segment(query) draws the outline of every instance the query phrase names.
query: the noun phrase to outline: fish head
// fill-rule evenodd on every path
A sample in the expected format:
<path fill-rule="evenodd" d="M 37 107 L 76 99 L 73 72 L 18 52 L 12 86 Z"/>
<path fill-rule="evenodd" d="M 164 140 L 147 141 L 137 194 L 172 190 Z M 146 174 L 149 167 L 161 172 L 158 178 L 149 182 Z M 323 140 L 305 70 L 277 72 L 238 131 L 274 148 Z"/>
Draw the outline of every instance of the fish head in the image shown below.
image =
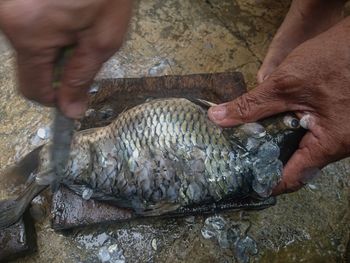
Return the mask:
<path fill-rule="evenodd" d="M 243 158 L 243 165 L 246 170 L 250 171 L 251 176 L 245 178 L 248 180 L 246 185 L 251 186 L 253 191 L 257 196 L 265 198 L 269 196 L 282 177 L 283 166 L 297 149 L 302 138 L 306 131 L 300 126 L 298 118 L 292 114 L 280 114 L 260 121 L 255 123 L 247 123 L 232 129 L 234 131 L 232 139 L 236 141 L 236 145 L 240 145 L 240 154 Z"/>
<path fill-rule="evenodd" d="M 253 178 L 252 187 L 257 194 L 261 197 L 268 197 L 272 192 L 272 191 L 280 181 L 282 176 L 283 168 L 293 154 L 298 148 L 300 142 L 306 131 L 300 125 L 299 120 L 294 114 L 279 114 L 281 115 L 274 116 L 261 121 L 260 124 L 263 127 L 266 134 L 261 140 L 262 142 L 258 148 L 253 160 L 252 171 Z"/>
<path fill-rule="evenodd" d="M 302 138 L 306 132 L 306 130 L 300 126 L 299 119 L 294 114 L 288 113 L 286 114 L 281 114 L 270 117 L 254 123 L 246 123 L 237 127 L 231 128 L 229 130 L 229 134 L 234 135 L 230 137 L 235 141 L 239 141 L 243 147 L 245 152 L 249 152 L 251 154 L 260 149 L 263 144 L 268 143 L 271 145 L 275 145 L 276 150 L 272 152 L 273 156 L 278 155 L 280 160 L 285 164 L 297 149 Z"/>

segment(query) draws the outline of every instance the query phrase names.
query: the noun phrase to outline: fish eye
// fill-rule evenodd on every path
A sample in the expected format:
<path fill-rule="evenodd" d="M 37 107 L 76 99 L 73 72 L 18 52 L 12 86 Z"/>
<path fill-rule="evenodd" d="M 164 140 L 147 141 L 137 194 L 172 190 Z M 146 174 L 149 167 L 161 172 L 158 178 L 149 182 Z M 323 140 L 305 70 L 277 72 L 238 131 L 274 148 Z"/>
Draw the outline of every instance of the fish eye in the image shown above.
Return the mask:
<path fill-rule="evenodd" d="M 298 119 L 295 117 L 288 115 L 284 117 L 283 121 L 286 126 L 293 129 L 296 129 L 300 127 L 300 123 Z"/>

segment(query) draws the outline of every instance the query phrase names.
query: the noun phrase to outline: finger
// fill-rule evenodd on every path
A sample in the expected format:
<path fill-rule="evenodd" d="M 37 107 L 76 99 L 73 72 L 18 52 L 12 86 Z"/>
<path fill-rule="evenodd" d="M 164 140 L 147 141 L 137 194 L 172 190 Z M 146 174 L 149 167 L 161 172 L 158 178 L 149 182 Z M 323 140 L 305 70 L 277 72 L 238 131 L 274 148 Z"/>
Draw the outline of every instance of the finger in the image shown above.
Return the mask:
<path fill-rule="evenodd" d="M 58 106 L 66 116 L 76 119 L 82 117 L 87 108 L 87 96 L 89 87 L 94 77 L 99 70 L 103 63 L 96 52 L 92 49 L 86 46 L 77 46 L 73 51 L 72 57 L 67 61 L 65 63 L 63 72 L 62 81 L 57 93 L 58 101 Z"/>
<path fill-rule="evenodd" d="M 268 78 L 266 81 L 251 91 L 230 102 L 209 108 L 208 115 L 211 120 L 221 126 L 226 127 L 236 125 L 243 123 L 250 122 L 279 113 L 288 111 L 287 102 L 278 95 L 276 84 Z"/>
<path fill-rule="evenodd" d="M 277 185 L 273 192 L 273 195 L 277 195 L 282 193 L 295 191 L 299 189 L 308 182 L 315 177 L 320 173 L 320 169 L 328 163 L 329 155 L 328 151 L 323 147 L 319 140 L 312 132 L 308 132 L 303 138 L 300 144 L 300 148 L 296 151 L 286 165 L 284 169 L 282 178 L 281 182 Z"/>
<path fill-rule="evenodd" d="M 53 66 L 56 53 L 54 50 L 49 50 L 45 51 L 41 51 L 35 55 L 24 54 L 19 52 L 17 56 L 18 71 L 19 87 L 20 92 L 27 98 L 38 102 L 44 105 L 49 106 L 53 106 L 55 102 L 55 93 L 52 87 Z"/>
<path fill-rule="evenodd" d="M 104 62 L 118 50 L 121 46 L 123 41 L 123 37 L 126 31 L 132 6 L 131 1 L 123 0 L 113 2 L 116 6 L 101 10 L 101 18 L 95 23 L 93 27 L 81 33 L 80 37 L 79 44 L 75 49 L 72 57 L 64 68 L 63 81 L 58 93 L 59 106 L 65 115 L 72 118 L 81 118 L 85 111 L 87 106 L 87 93 L 92 81 Z"/>

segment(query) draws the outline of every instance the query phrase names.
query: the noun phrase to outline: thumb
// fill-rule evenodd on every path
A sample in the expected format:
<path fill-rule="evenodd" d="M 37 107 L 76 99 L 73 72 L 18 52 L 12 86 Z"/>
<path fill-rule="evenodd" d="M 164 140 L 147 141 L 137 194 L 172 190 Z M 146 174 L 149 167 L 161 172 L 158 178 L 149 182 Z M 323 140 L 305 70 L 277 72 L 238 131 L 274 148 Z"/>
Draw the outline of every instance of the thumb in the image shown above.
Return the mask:
<path fill-rule="evenodd" d="M 297 190 L 303 186 L 312 179 L 320 175 L 320 169 L 324 166 L 329 162 L 329 151 L 320 143 L 318 139 L 310 130 L 303 138 L 300 144 L 299 148 L 293 155 L 286 165 L 283 172 L 282 180 L 276 187 L 273 191 L 273 195 L 276 195 L 287 192 L 292 192 Z"/>
<path fill-rule="evenodd" d="M 71 118 L 78 118 L 82 117 L 87 108 L 88 90 L 95 76 L 101 67 L 103 62 L 96 54 L 96 52 L 85 46 L 77 46 L 73 51 L 72 55 L 65 65 L 61 85 L 57 93 L 58 105 L 62 112 L 67 116 Z"/>
<path fill-rule="evenodd" d="M 274 81 L 267 79 L 267 80 L 251 91 L 246 93 L 230 102 L 211 107 L 208 112 L 208 115 L 211 120 L 221 126 L 226 127 L 236 125 L 247 122 L 252 122 L 262 118 L 270 116 L 279 113 L 287 111 L 287 104 L 284 100 L 280 98 L 277 85 Z"/>

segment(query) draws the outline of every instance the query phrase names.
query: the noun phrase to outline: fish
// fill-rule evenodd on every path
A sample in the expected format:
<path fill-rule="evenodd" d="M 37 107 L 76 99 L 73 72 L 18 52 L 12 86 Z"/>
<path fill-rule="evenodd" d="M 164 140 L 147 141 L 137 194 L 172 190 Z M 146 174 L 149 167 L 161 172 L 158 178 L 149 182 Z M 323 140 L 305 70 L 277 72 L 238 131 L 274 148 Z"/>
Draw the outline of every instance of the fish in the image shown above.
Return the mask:
<path fill-rule="evenodd" d="M 261 200 L 268 198 L 275 187 L 281 179 L 283 166 L 296 149 L 305 131 L 300 125 L 298 118 L 291 114 L 283 114 L 265 119 L 258 123 L 249 123 L 230 128 L 222 128 L 211 121 L 207 114 L 208 108 L 215 104 L 199 99 L 175 98 L 164 98 L 147 101 L 121 113 L 107 126 L 76 132 L 73 137 L 68 162 L 62 169 L 61 183 L 86 199 L 94 199 L 111 203 L 119 207 L 132 209 L 139 216 L 157 216 L 173 212 L 179 209 L 195 205 L 208 204 L 230 199 L 240 200 L 249 196 Z M 30 178 L 25 189 L 14 202 L 10 202 L 8 206 L 0 208 L 0 229 L 16 222 L 34 197 L 50 185 L 54 173 L 50 161 L 50 150 L 52 146 L 49 142 L 40 149 L 38 168 Z"/>

